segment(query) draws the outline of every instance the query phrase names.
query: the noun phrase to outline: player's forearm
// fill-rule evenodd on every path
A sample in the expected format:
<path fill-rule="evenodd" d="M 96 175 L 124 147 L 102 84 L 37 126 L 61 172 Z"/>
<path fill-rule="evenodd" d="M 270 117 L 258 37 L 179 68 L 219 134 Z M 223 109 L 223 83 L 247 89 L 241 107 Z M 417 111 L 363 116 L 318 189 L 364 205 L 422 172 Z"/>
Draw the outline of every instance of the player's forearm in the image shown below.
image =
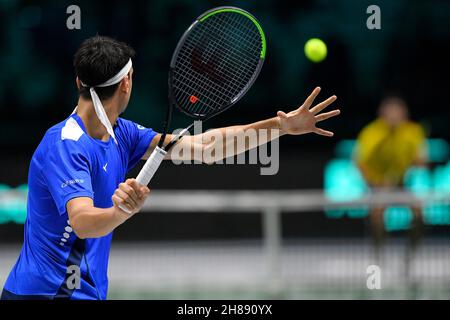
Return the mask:
<path fill-rule="evenodd" d="M 272 118 L 245 125 L 240 125 L 215 129 L 206 132 L 201 135 L 202 147 L 203 154 L 202 161 L 207 162 L 213 162 L 221 160 L 228 157 L 234 156 L 267 143 L 279 137 L 284 134 L 280 129 L 279 118 L 277 117 Z"/>
<path fill-rule="evenodd" d="M 87 207 L 80 209 L 77 213 L 76 211 L 70 219 L 71 225 L 76 235 L 80 238 L 98 238 L 107 235 L 128 219 L 125 213 L 119 211 L 116 207 L 106 208 Z"/>

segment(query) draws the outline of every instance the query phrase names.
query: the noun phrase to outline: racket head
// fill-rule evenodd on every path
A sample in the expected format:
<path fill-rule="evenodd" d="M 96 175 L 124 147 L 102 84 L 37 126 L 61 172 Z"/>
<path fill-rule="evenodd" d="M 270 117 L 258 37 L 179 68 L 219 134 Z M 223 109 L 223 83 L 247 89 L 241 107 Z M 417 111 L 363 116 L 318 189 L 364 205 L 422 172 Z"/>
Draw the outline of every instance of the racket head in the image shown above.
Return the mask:
<path fill-rule="evenodd" d="M 169 95 L 170 103 L 187 115 L 199 120 L 205 120 L 212 117 L 229 108 L 241 99 L 250 88 L 258 76 L 264 62 L 266 53 L 266 39 L 262 28 L 254 16 L 241 8 L 225 6 L 212 9 L 199 16 L 184 33 L 178 43 L 171 60 L 169 74 Z"/>

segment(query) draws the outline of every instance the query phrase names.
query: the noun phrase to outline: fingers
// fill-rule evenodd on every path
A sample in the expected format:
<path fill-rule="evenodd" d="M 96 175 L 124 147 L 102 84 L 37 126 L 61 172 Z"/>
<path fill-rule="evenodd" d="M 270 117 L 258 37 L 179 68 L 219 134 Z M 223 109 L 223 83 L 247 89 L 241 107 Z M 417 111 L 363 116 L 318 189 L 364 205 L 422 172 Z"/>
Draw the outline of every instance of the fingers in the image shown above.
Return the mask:
<path fill-rule="evenodd" d="M 143 194 L 141 191 L 141 187 L 137 182 L 135 179 L 129 179 L 124 183 L 120 183 L 114 194 L 120 199 L 124 202 L 123 203 L 128 205 L 132 207 L 137 207 Z"/>
<path fill-rule="evenodd" d="M 141 189 L 140 188 L 142 194 L 143 194 L 142 198 L 143 198 L 147 197 L 150 192 L 150 189 L 146 186 L 142 186 Z"/>
<path fill-rule="evenodd" d="M 131 205 L 127 203 L 121 198 L 115 194 L 113 194 L 112 199 L 112 200 L 116 207 L 119 207 L 121 205 L 125 206 L 130 212 L 133 212 L 135 209 Z"/>
<path fill-rule="evenodd" d="M 119 184 L 118 190 L 120 190 L 127 194 L 130 198 L 136 202 L 138 201 L 140 190 L 139 192 L 140 186 L 135 186 L 134 184 L 130 184 L 129 179 L 124 183 Z"/>
<path fill-rule="evenodd" d="M 132 206 L 132 207 L 136 207 L 138 203 L 139 200 L 136 198 L 134 199 L 128 194 L 122 190 L 120 189 L 116 189 L 114 194 L 124 201 L 126 203 Z"/>
<path fill-rule="evenodd" d="M 309 108 L 313 103 L 318 94 L 320 93 L 321 89 L 320 87 L 316 87 L 310 95 L 305 101 L 303 105 L 301 106 L 304 108 L 309 109 Z"/>
<path fill-rule="evenodd" d="M 141 189 L 142 185 L 139 183 L 138 183 L 136 179 L 127 179 L 125 182 L 125 184 L 131 187 L 136 193 L 139 199 L 142 195 Z"/>
<path fill-rule="evenodd" d="M 317 114 L 327 107 L 329 105 L 335 101 L 338 98 L 334 95 L 324 101 L 318 104 L 312 108 L 310 110 L 311 113 L 316 114 Z"/>
<path fill-rule="evenodd" d="M 336 116 L 340 114 L 340 110 L 339 109 L 328 112 L 319 114 L 320 115 L 315 116 L 316 122 L 319 122 L 330 118 Z"/>
<path fill-rule="evenodd" d="M 145 200 L 145 199 L 148 195 L 150 193 L 150 189 L 148 187 L 137 182 L 137 180 L 133 179 L 128 179 L 125 183 L 129 184 L 136 192 L 138 196 L 138 200 Z"/>
<path fill-rule="evenodd" d="M 329 131 L 319 128 L 315 128 L 314 131 L 314 133 L 324 136 L 328 137 L 332 137 L 334 134 L 333 132 Z"/>
<path fill-rule="evenodd" d="M 140 184 L 134 179 L 129 179 L 122 183 L 118 185 L 120 186 L 116 189 L 112 198 L 113 201 L 116 206 L 122 205 L 126 207 L 129 211 L 134 212 L 138 212 L 150 192 L 149 188 Z"/>

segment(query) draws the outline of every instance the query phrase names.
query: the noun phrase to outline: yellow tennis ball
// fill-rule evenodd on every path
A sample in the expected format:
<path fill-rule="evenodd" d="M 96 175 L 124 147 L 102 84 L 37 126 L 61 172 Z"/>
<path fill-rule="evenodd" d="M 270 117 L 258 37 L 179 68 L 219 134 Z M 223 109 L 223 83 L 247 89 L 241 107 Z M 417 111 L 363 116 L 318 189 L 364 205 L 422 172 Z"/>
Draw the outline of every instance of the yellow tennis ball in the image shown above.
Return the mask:
<path fill-rule="evenodd" d="M 305 54 L 308 59 L 315 63 L 321 62 L 322 61 L 326 58 L 327 54 L 327 47 L 325 43 L 320 39 L 318 38 L 312 38 L 306 42 L 304 49 Z"/>

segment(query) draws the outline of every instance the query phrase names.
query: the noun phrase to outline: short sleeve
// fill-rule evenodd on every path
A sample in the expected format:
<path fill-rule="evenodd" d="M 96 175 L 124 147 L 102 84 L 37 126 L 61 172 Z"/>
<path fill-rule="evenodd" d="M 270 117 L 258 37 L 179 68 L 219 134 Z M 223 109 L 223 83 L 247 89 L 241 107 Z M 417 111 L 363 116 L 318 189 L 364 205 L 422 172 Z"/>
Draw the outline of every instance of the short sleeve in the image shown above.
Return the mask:
<path fill-rule="evenodd" d="M 47 183 L 48 188 L 54 200 L 60 215 L 63 215 L 66 211 L 66 205 L 69 200 L 78 197 L 88 197 L 93 199 L 93 193 L 91 181 L 91 175 L 89 162 L 89 158 L 86 151 L 80 146 L 78 142 L 68 140 L 64 140 L 57 143 L 50 151 L 46 162 L 43 168 L 43 176 Z"/>
<path fill-rule="evenodd" d="M 127 151 L 128 155 L 128 162 L 127 171 L 131 170 L 142 158 L 147 150 L 150 144 L 157 133 L 150 128 L 147 128 L 136 123 L 128 120 L 121 119 L 121 132 L 122 136 L 119 140 L 125 141 L 128 149 Z"/>

